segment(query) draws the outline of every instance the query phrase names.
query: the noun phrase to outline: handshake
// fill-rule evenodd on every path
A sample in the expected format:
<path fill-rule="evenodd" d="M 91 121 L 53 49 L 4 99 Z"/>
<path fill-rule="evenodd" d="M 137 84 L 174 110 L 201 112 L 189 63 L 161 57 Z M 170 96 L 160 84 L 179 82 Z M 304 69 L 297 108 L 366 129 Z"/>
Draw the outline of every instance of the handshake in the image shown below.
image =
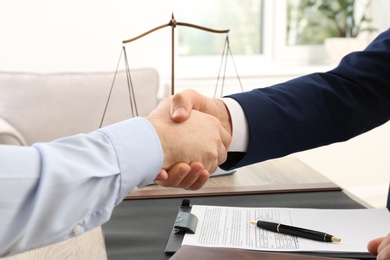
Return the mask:
<path fill-rule="evenodd" d="M 154 127 L 160 139 L 164 155 L 164 162 L 162 168 L 154 183 L 169 187 L 177 187 L 194 190 L 200 188 L 205 184 L 209 177 L 217 168 L 221 164 L 227 160 L 227 151 L 231 143 L 232 137 L 232 130 L 230 114 L 222 100 L 210 99 L 191 90 L 187 90 L 172 96 L 164 99 L 159 104 L 149 115 L 145 117 Z"/>

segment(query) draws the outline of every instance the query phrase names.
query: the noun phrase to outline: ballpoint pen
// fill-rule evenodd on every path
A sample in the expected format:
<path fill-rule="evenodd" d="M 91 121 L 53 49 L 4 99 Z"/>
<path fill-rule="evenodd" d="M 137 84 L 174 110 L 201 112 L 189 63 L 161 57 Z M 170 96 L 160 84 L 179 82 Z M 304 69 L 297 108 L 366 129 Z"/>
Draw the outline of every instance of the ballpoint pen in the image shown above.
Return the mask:
<path fill-rule="evenodd" d="M 259 221 L 251 221 L 250 223 L 258 227 L 266 230 L 283 234 L 295 236 L 323 242 L 339 242 L 342 240 L 339 238 L 335 237 L 332 235 L 322 232 L 295 227 L 271 222 L 263 221 L 257 220 Z"/>

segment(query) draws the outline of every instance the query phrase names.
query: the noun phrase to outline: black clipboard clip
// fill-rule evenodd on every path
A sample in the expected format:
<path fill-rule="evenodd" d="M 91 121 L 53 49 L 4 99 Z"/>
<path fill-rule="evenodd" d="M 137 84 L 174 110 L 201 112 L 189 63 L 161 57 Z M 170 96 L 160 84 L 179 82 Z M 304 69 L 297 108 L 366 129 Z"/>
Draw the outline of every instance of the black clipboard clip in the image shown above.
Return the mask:
<path fill-rule="evenodd" d="M 198 219 L 195 215 L 191 213 L 191 207 L 189 199 L 183 199 L 181 204 L 179 207 L 178 213 L 173 227 L 164 253 L 171 255 L 173 254 L 180 248 L 185 234 L 188 233 L 194 234 L 196 230 Z"/>

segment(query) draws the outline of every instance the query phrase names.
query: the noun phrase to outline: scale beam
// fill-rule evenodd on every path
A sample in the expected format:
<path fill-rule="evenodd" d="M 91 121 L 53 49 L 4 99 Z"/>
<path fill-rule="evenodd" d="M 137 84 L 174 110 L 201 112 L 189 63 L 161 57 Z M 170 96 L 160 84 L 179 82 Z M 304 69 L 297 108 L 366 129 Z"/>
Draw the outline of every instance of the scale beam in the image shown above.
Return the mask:
<path fill-rule="evenodd" d="M 224 30 L 218 30 L 205 27 L 188 23 L 178 22 L 174 19 L 174 15 L 172 13 L 172 18 L 169 23 L 161 25 L 150 30 L 140 35 L 130 39 L 126 40 L 125 40 L 121 43 L 126 44 L 132 42 L 141 38 L 151 33 L 169 26 L 173 27 L 172 28 L 172 40 L 171 38 L 172 51 L 171 64 L 172 62 L 171 69 L 171 95 L 175 94 L 174 93 L 174 53 L 175 49 L 174 40 L 174 30 L 176 26 L 181 26 L 190 27 L 201 30 L 213 33 L 217 33 L 221 34 L 223 33 L 227 33 L 231 30 L 228 29 Z"/>

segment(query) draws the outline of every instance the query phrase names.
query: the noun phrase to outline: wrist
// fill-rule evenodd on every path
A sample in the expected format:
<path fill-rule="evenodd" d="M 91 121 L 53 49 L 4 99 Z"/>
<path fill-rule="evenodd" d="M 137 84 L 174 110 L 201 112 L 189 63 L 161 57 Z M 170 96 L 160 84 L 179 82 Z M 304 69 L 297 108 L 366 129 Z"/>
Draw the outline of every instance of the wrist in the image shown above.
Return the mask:
<path fill-rule="evenodd" d="M 217 116 L 221 124 L 232 137 L 232 125 L 230 113 L 224 102 L 218 99 L 214 100 L 214 101 L 217 108 Z"/>
<path fill-rule="evenodd" d="M 168 146 L 170 144 L 170 140 L 168 140 L 168 135 L 163 133 L 169 133 L 169 124 L 168 126 L 162 122 L 164 122 L 165 121 L 161 120 L 161 117 L 157 117 L 149 115 L 150 116 L 145 116 L 145 119 L 152 125 L 154 129 L 157 134 L 162 149 L 163 155 L 163 163 L 162 167 L 163 169 L 167 169 L 170 167 L 170 163 L 172 156 L 170 152 L 170 150 Z"/>

